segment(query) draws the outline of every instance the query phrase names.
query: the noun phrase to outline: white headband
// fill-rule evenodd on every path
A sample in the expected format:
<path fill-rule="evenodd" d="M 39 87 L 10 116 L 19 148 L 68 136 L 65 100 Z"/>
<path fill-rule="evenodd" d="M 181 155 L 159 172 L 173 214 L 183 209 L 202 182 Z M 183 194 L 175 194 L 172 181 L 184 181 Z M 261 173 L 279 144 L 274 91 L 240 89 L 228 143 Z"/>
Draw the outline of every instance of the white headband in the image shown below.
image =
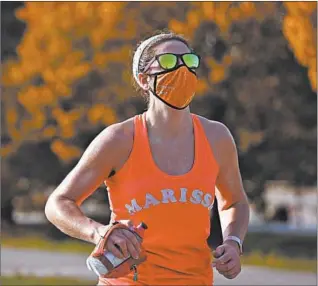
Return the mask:
<path fill-rule="evenodd" d="M 162 35 L 156 35 L 154 36 L 149 38 L 142 42 L 135 52 L 133 59 L 133 75 L 136 81 L 139 82 L 138 78 L 139 70 L 138 71 L 139 63 L 140 59 L 143 52 L 148 45 L 153 41 L 162 37 Z"/>

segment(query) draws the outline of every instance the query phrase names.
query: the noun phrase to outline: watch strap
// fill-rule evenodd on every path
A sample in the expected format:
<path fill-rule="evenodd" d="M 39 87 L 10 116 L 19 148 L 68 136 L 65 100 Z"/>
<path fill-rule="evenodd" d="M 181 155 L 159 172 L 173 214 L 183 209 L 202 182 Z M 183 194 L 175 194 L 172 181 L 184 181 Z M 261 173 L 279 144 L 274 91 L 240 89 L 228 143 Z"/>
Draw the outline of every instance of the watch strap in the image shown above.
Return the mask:
<path fill-rule="evenodd" d="M 229 236 L 227 237 L 226 237 L 224 241 L 232 240 L 233 241 L 237 242 L 238 246 L 239 244 L 240 255 L 244 254 L 243 253 L 243 249 L 242 242 L 240 238 L 236 236 Z"/>

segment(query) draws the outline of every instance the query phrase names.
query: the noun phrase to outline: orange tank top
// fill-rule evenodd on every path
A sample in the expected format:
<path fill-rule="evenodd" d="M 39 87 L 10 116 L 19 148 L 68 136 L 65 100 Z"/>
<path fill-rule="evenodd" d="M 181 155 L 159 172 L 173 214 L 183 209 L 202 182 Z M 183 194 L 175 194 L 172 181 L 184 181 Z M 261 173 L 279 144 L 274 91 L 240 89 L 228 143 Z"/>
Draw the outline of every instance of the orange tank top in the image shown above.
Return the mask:
<path fill-rule="evenodd" d="M 148 228 L 145 232 L 143 244 L 147 253 L 147 261 L 138 266 L 138 285 L 211 285 L 213 281 L 213 273 L 211 265 L 211 251 L 207 243 L 207 239 L 210 233 L 210 211 L 212 207 L 215 195 L 215 183 L 219 169 L 201 123 L 197 116 L 192 115 L 194 129 L 195 147 L 194 163 L 191 170 L 186 174 L 174 176 L 166 174 L 157 167 L 153 159 L 149 143 L 146 122 L 145 113 L 134 117 L 134 141 L 131 153 L 126 163 L 114 176 L 106 180 L 112 216 L 112 220 L 130 219 L 136 224 L 142 221 L 146 223 Z M 101 279 L 99 283 L 109 285 L 135 285 L 132 274 L 119 279 Z"/>

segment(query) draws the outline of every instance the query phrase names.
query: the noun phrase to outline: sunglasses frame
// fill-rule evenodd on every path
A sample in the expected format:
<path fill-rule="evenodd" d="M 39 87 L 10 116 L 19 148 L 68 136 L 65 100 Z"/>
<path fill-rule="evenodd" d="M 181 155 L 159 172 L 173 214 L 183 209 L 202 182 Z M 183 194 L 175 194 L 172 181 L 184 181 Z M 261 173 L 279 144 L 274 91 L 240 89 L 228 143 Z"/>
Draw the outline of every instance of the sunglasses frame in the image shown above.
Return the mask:
<path fill-rule="evenodd" d="M 183 64 L 183 65 L 190 69 L 195 69 L 199 68 L 201 61 L 201 57 L 197 54 L 193 52 L 190 52 L 181 54 L 169 53 L 164 53 L 156 55 L 154 57 L 149 63 L 146 67 L 144 71 L 145 72 L 149 69 L 152 63 L 156 60 L 161 68 L 165 71 L 168 71 L 173 70 L 177 67 L 179 67 L 178 65 L 178 61 L 180 58 Z M 159 60 L 160 57 L 164 55 L 173 55 L 177 58 L 175 66 L 171 68 L 166 68 L 162 66 Z M 198 63 L 198 67 L 194 68 L 192 66 L 192 68 L 187 66 L 183 58 L 183 56 L 191 54 L 197 56 L 199 61 Z"/>

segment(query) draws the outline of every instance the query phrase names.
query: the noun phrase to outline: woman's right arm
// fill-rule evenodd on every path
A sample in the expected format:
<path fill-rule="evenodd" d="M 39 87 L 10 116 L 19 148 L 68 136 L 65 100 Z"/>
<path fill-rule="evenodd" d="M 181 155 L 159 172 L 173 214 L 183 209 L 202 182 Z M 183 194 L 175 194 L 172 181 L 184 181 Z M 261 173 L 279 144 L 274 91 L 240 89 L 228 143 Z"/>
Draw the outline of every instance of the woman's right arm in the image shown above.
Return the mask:
<path fill-rule="evenodd" d="M 112 125 L 107 128 L 98 135 L 92 142 L 86 150 L 77 164 L 50 196 L 45 207 L 45 213 L 48 220 L 64 233 L 72 237 L 96 244 L 100 239 L 100 232 L 105 226 L 85 216 L 79 207 L 84 200 L 94 192 L 109 175 L 117 167 L 128 158 L 130 152 L 132 147 L 133 137 L 127 130 L 127 122 Z"/>

